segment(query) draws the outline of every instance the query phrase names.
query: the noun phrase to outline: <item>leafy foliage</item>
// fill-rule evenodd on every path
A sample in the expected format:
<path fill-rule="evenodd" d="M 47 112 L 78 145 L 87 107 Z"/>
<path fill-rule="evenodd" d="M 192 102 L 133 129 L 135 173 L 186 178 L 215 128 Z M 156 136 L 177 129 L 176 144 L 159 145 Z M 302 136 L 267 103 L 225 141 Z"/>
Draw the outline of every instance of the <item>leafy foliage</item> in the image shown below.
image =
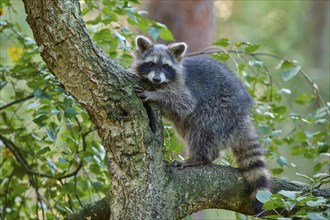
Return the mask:
<path fill-rule="evenodd" d="M 0 177 L 0 209 L 2 218 L 13 219 L 24 218 L 31 219 L 43 216 L 48 219 L 60 218 L 93 201 L 100 199 L 109 189 L 111 182 L 108 175 L 105 151 L 86 112 L 64 89 L 49 71 L 39 55 L 39 51 L 34 41 L 12 17 L 18 13 L 9 1 L 1 1 L 0 10 L 0 29 L 8 45 L 7 57 L 1 57 L 0 72 L 0 90 L 1 94 L 0 111 L 0 155 L 1 172 Z M 329 165 L 329 103 L 325 103 L 319 93 L 317 86 L 296 62 L 271 54 L 259 52 L 261 46 L 247 42 L 232 42 L 225 37 L 215 42 L 215 46 L 204 52 L 210 53 L 213 57 L 230 65 L 237 75 L 242 78 L 247 88 L 256 101 L 254 117 L 257 130 L 263 144 L 267 150 L 267 157 L 276 163 L 272 171 L 273 175 L 282 175 L 284 170 L 294 166 L 294 158 L 306 157 L 312 164 L 313 178 L 303 174 L 297 174 L 309 181 L 310 187 L 316 188 L 328 181 L 328 177 L 322 174 Z M 144 12 L 134 7 L 139 3 L 135 0 L 111 1 L 99 1 L 86 0 L 82 6 L 82 12 L 92 38 L 109 56 L 117 59 L 120 64 L 127 66 L 131 60 L 133 37 L 137 34 L 130 29 L 135 27 L 155 40 L 162 38 L 166 40 L 173 40 L 171 32 L 162 24 L 148 20 L 142 16 Z M 308 192 L 281 192 L 260 196 L 266 210 L 282 208 L 289 212 L 298 208 L 297 214 L 292 212 L 292 216 L 305 217 L 313 219 L 330 217 L 323 210 L 327 205 L 324 198 L 314 197 Z M 167 154 L 166 159 L 170 159 L 182 149 L 182 145 L 177 141 L 170 125 L 166 125 L 164 131 Z M 303 94 L 297 94 L 286 84 L 298 78 L 302 78 L 311 89 Z M 288 148 L 290 160 L 282 153 Z M 266 57 L 273 60 L 262 59 Z"/>

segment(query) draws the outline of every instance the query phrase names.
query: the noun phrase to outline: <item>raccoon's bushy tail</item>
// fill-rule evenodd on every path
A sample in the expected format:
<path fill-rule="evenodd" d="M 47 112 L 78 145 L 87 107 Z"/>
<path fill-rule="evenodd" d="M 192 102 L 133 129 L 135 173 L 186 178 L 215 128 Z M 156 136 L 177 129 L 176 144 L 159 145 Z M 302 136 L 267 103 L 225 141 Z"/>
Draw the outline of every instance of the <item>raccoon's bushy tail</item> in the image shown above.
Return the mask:
<path fill-rule="evenodd" d="M 262 203 L 257 200 L 256 197 L 258 190 L 265 190 L 269 189 L 270 185 L 270 176 L 266 167 L 264 160 L 263 151 L 261 147 L 257 136 L 254 134 L 246 140 L 244 146 L 242 144 L 240 149 L 234 149 L 233 151 L 238 167 L 242 172 L 245 181 L 247 185 L 248 193 L 253 203 L 255 214 L 262 212 Z"/>

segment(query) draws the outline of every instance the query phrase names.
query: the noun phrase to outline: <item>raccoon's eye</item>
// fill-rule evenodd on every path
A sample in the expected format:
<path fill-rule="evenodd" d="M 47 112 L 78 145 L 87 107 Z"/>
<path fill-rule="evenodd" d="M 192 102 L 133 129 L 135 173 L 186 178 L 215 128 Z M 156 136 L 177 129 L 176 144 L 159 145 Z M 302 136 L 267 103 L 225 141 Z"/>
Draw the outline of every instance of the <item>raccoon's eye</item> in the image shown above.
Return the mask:
<path fill-rule="evenodd" d="M 151 67 L 155 65 L 155 63 L 153 62 L 148 62 L 148 66 L 150 66 Z"/>
<path fill-rule="evenodd" d="M 165 69 L 169 68 L 169 65 L 168 64 L 164 64 L 163 66 Z"/>

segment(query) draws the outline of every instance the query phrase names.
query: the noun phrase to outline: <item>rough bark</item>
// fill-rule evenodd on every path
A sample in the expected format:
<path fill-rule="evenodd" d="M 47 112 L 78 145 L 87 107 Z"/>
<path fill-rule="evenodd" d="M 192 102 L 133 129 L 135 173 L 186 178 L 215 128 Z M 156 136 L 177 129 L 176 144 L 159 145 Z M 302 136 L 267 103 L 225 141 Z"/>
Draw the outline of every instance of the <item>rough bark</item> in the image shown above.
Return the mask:
<path fill-rule="evenodd" d="M 132 91 L 133 86 L 138 83 L 129 73 L 114 61 L 108 58 L 91 40 L 80 14 L 79 2 L 75 0 L 52 1 L 48 0 L 23 0 L 27 16 L 27 20 L 33 32 L 34 37 L 40 49 L 41 55 L 51 71 L 64 86 L 67 92 L 74 96 L 86 109 L 95 125 L 106 149 L 109 160 L 109 171 L 111 179 L 111 188 L 107 197 L 93 205 L 86 207 L 82 212 L 68 217 L 67 219 L 126 219 L 178 219 L 199 210 L 210 208 L 228 209 L 252 215 L 252 209 L 247 197 L 241 175 L 235 168 L 213 165 L 190 168 L 179 170 L 170 168 L 164 158 L 161 117 L 158 108 L 154 106 L 144 105 Z M 284 189 L 292 189 L 286 185 L 280 185 Z M 289 184 L 281 180 L 280 184 Z"/>

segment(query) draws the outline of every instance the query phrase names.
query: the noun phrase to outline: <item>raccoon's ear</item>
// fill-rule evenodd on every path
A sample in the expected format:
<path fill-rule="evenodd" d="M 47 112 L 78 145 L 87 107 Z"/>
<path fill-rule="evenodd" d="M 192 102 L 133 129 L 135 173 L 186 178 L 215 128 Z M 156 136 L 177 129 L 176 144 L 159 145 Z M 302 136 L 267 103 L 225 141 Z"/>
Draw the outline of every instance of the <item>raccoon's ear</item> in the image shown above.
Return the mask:
<path fill-rule="evenodd" d="M 153 46 L 153 44 L 149 39 L 145 37 L 140 35 L 141 36 L 137 36 L 135 40 L 137 50 L 142 53 L 149 49 Z"/>
<path fill-rule="evenodd" d="M 178 43 L 170 44 L 168 47 L 168 49 L 171 54 L 175 56 L 175 57 L 178 61 L 182 61 L 181 60 L 184 55 L 186 51 L 188 46 L 187 45 L 186 43 L 180 42 L 182 43 Z"/>

